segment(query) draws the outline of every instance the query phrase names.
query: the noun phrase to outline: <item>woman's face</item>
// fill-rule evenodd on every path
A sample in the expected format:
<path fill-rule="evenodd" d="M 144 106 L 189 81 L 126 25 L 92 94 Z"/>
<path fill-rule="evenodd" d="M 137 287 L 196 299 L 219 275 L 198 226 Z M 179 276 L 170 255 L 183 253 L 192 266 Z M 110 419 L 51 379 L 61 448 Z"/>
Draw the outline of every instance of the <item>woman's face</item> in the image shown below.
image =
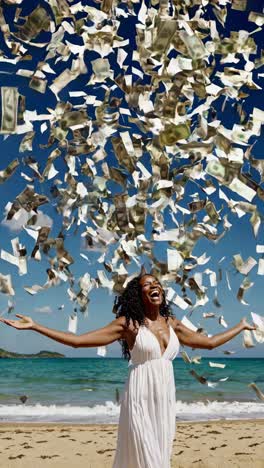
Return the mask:
<path fill-rule="evenodd" d="M 150 275 L 143 275 L 145 276 L 141 277 L 139 283 L 141 287 L 142 297 L 143 303 L 145 307 L 154 306 L 154 305 L 159 306 L 162 304 L 163 300 L 163 290 L 161 285 L 159 281 L 154 276 Z"/>

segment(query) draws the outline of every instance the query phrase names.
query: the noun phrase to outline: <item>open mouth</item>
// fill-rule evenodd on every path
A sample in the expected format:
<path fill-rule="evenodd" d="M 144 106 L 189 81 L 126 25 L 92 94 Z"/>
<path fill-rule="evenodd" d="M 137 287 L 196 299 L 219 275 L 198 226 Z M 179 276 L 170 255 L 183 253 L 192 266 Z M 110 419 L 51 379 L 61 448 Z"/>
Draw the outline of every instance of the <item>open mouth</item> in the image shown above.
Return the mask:
<path fill-rule="evenodd" d="M 156 290 L 152 292 L 151 291 L 150 296 L 152 298 L 159 298 L 160 296 L 160 292 L 157 290 Z"/>

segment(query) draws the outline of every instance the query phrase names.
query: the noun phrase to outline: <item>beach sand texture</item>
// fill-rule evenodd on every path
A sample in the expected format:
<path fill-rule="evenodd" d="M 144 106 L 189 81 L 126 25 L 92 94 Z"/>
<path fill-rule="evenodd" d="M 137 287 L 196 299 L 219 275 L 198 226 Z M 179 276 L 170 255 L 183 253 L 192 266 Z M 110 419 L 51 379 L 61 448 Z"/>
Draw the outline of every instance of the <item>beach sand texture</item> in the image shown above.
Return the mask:
<path fill-rule="evenodd" d="M 111 468 L 115 451 L 117 431 L 117 425 L 78 425 L 56 424 L 30 424 L 22 423 L 10 424 L 0 424 L 0 468 L 73 468 Z M 177 424 L 177 437 L 174 442 L 172 462 L 172 468 L 219 468 L 245 468 L 264 468 L 264 420 L 200 422 L 195 423 L 191 422 Z"/>

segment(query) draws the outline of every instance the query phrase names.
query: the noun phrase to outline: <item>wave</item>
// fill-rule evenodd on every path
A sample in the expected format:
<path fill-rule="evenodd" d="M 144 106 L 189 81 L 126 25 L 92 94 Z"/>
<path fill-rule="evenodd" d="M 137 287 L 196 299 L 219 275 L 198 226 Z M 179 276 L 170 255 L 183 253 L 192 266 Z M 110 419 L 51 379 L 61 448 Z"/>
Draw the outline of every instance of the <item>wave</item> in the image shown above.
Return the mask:
<path fill-rule="evenodd" d="M 112 401 L 107 401 L 102 404 L 98 404 L 91 407 L 87 406 L 55 405 L 43 405 L 39 404 L 33 405 L 0 405 L 0 422 L 57 422 L 80 423 L 96 423 L 100 424 L 107 423 L 117 423 L 119 418 L 120 406 Z M 199 401 L 188 403 L 177 400 L 176 407 L 176 417 L 177 421 L 201 421 L 225 419 L 227 420 L 238 419 L 264 419 L 264 404 L 260 402 L 241 402 L 235 401 L 229 402 L 209 401 L 205 402 Z"/>

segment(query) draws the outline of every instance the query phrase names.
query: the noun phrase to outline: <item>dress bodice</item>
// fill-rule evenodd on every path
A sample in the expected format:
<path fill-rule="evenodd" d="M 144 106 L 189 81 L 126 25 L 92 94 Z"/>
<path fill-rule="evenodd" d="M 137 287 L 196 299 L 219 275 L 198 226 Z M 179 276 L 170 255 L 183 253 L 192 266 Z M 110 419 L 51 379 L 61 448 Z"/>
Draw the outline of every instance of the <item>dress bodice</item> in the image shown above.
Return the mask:
<path fill-rule="evenodd" d="M 156 359 L 160 359 L 173 360 L 179 352 L 179 348 L 180 344 L 176 334 L 170 324 L 169 326 L 170 334 L 168 345 L 163 354 L 162 353 L 158 339 L 150 329 L 144 325 L 140 325 L 133 348 L 130 352 L 131 358 L 130 364 L 134 365 L 143 363 L 150 360 Z"/>

